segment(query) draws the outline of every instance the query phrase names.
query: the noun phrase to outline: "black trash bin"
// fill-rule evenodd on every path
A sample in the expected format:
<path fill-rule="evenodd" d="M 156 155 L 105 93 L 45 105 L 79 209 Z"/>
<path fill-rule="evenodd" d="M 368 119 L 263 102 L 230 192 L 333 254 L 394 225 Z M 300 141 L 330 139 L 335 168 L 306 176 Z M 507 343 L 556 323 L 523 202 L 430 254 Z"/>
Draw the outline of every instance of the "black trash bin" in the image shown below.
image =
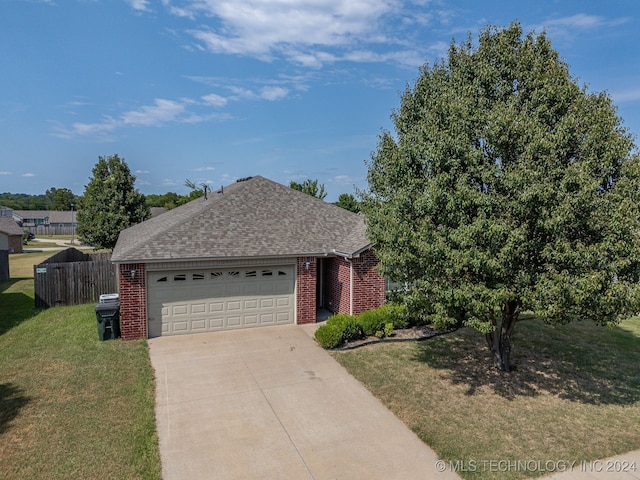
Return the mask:
<path fill-rule="evenodd" d="M 101 341 L 118 338 L 120 337 L 120 320 L 119 316 L 120 310 L 120 304 L 117 302 L 99 303 L 95 306 L 96 317 L 99 339 Z"/>

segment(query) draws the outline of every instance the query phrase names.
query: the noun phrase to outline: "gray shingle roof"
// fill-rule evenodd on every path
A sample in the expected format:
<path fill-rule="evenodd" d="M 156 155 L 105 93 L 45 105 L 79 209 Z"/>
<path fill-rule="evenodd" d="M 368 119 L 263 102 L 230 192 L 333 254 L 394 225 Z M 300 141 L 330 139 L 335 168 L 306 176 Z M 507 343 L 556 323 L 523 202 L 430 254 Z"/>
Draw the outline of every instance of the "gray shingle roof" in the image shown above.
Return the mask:
<path fill-rule="evenodd" d="M 49 220 L 49 224 L 61 224 L 77 222 L 77 211 L 73 212 L 74 211 L 32 210 L 15 210 L 12 212 L 23 220 L 36 219 L 44 219 L 46 216 Z"/>
<path fill-rule="evenodd" d="M 0 217 L 0 232 L 4 233 L 8 235 L 18 235 L 23 236 L 23 230 L 12 217 Z"/>
<path fill-rule="evenodd" d="M 225 187 L 221 192 L 208 193 L 208 199 L 200 198 L 122 231 L 112 254 L 112 262 L 124 262 L 257 257 L 319 255 L 335 251 L 347 255 L 354 255 L 371 246 L 371 242 L 367 239 L 364 217 L 353 213 L 262 177 L 258 176 Z"/>

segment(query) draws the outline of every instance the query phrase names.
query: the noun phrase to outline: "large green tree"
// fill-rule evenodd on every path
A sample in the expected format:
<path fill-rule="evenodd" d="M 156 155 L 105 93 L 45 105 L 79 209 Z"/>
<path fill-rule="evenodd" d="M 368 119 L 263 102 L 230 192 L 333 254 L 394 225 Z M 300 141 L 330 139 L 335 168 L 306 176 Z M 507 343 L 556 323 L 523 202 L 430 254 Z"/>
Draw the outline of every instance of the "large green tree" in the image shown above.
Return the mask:
<path fill-rule="evenodd" d="M 360 213 L 360 204 L 353 194 L 348 193 L 344 193 L 339 195 L 338 200 L 335 205 L 350 211 L 354 213 Z"/>
<path fill-rule="evenodd" d="M 546 322 L 558 324 L 587 318 L 601 324 L 613 324 L 639 310 L 640 163 L 634 145 L 607 93 L 592 93 L 577 83 L 544 34 L 524 34 L 518 22 L 505 29 L 486 27 L 475 44 L 470 36 L 459 44 L 451 43 L 446 60 L 422 68 L 418 80 L 402 94 L 400 108 L 392 114 L 396 134 L 384 131 L 368 164 L 368 190 L 362 194 L 370 238 L 375 242 L 383 275 L 408 285 L 405 301 L 415 313 L 428 316 L 440 326 L 468 324 L 485 334 L 497 368 L 510 370 L 511 335 L 522 311 L 531 311 Z"/>
<path fill-rule="evenodd" d="M 93 176 L 85 188 L 84 194 L 79 201 L 77 218 L 78 224 L 77 234 L 81 239 L 97 248 L 113 249 L 121 231 L 148 218 L 149 210 L 145 203 L 144 196 L 137 191 L 134 186 L 135 178 L 131 173 L 124 159 L 115 154 L 107 157 L 100 157 L 92 172 Z"/>
<path fill-rule="evenodd" d="M 326 198 L 327 194 L 325 191 L 325 184 L 319 184 L 318 180 L 308 179 L 301 183 L 298 183 L 294 181 L 290 181 L 290 188 L 297 190 L 322 200 Z"/>
<path fill-rule="evenodd" d="M 76 203 L 76 197 L 70 189 L 66 188 L 57 188 L 53 187 L 46 191 L 45 196 L 47 200 L 49 209 L 57 211 L 66 211 L 71 210 L 71 205 Z"/>

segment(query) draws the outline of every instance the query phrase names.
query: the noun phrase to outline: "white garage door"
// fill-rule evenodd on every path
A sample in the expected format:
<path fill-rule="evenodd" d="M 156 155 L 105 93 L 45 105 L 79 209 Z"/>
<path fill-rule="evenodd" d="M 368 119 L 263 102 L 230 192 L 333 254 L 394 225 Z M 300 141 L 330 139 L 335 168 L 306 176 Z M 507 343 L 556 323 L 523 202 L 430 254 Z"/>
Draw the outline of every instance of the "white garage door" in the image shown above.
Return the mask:
<path fill-rule="evenodd" d="M 149 337 L 161 336 L 294 323 L 295 312 L 294 289 L 295 271 L 294 266 L 275 266 L 273 267 L 252 267 L 199 270 L 150 271 L 148 275 L 148 321 Z"/>

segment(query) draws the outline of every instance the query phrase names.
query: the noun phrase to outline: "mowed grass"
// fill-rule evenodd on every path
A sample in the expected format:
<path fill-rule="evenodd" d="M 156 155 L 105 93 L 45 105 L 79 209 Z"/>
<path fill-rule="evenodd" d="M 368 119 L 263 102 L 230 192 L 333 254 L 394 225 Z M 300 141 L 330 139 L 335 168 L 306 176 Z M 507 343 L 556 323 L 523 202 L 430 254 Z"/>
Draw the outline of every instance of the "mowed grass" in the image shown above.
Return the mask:
<path fill-rule="evenodd" d="M 489 466 L 488 461 L 587 461 L 605 458 L 640 448 L 640 318 L 634 318 L 614 328 L 599 327 L 584 321 L 554 328 L 534 319 L 519 322 L 514 332 L 512 358 L 516 368 L 512 373 L 501 373 L 492 369 L 484 337 L 473 329 L 461 329 L 456 332 L 419 343 L 400 343 L 380 344 L 332 354 L 342 364 L 444 460 L 467 466 L 467 470 L 458 473 L 465 478 L 526 478 L 551 472 L 514 469 L 510 472 L 499 471 Z"/>
<path fill-rule="evenodd" d="M 39 311 L 34 309 L 33 284 L 33 266 L 49 256 L 49 251 L 43 259 L 41 254 L 10 255 L 12 280 L 0 284 L 0 478 L 5 479 L 156 479 L 160 478 L 160 463 L 154 413 L 154 378 L 145 341 L 99 341 L 93 304 L 70 307 L 59 307 Z"/>

